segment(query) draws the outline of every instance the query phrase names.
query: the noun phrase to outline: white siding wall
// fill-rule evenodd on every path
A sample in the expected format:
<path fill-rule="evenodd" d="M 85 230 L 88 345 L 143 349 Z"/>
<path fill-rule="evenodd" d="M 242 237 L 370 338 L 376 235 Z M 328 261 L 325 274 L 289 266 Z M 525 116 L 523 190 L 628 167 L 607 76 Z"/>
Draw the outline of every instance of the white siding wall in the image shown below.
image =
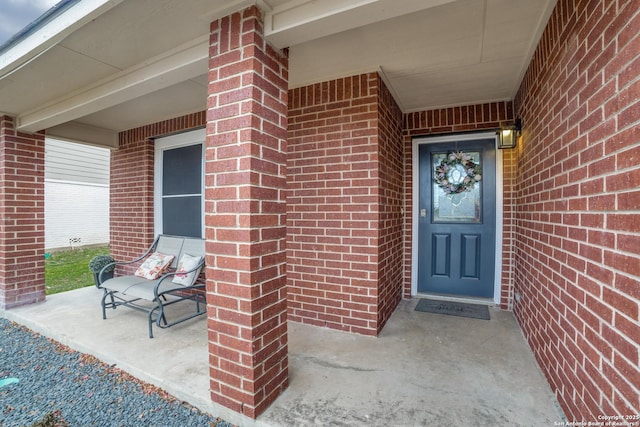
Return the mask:
<path fill-rule="evenodd" d="M 109 243 L 109 150 L 100 148 L 54 140 L 46 138 L 45 171 L 45 246 L 46 250 Z"/>
<path fill-rule="evenodd" d="M 110 153 L 108 149 L 75 143 L 66 142 L 48 138 L 46 138 L 45 145 L 45 179 L 84 183 L 100 184 L 105 185 L 109 185 L 109 175 Z"/>
<path fill-rule="evenodd" d="M 87 185 L 72 183 L 45 181 L 45 245 L 46 249 L 67 248 L 71 246 L 70 240 L 79 238 L 80 242 L 72 244 L 75 246 L 109 243 L 109 187 L 101 185 Z"/>

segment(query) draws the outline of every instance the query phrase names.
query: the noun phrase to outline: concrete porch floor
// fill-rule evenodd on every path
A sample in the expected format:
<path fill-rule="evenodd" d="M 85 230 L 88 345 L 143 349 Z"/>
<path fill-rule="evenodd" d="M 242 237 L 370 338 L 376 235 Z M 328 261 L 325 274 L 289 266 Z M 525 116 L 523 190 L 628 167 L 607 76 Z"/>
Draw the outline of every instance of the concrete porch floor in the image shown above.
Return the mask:
<path fill-rule="evenodd" d="M 399 426 L 449 425 L 464 426 L 547 426 L 565 420 L 511 313 L 493 310 L 489 321 L 418 312 L 413 311 L 418 299 L 402 302 L 378 338 L 358 336 L 289 322 L 289 387 L 256 422 L 210 402 L 208 388 L 209 383 L 206 320 L 201 318 L 164 330 L 154 328 L 154 340 L 147 337 L 146 315 L 129 309 L 109 310 L 106 321 L 102 319 L 99 304 L 101 292 L 93 286 L 48 297 L 46 302 L 0 312 L 0 316 L 16 322 L 80 351 L 91 354 L 167 391 L 176 397 L 235 424 L 243 426 L 297 426 L 301 425 L 366 426 L 378 425 Z"/>

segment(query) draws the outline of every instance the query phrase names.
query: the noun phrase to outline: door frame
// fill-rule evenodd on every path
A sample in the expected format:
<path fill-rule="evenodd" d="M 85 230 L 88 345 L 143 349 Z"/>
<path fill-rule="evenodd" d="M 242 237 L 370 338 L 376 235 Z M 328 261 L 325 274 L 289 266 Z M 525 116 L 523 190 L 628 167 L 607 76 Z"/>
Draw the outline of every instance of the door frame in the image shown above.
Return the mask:
<path fill-rule="evenodd" d="M 495 131 L 476 132 L 433 136 L 412 137 L 412 210 L 411 215 L 412 223 L 411 290 L 411 296 L 417 296 L 418 257 L 419 185 L 419 157 L 418 153 L 419 145 L 483 139 L 496 139 Z M 503 232 L 503 152 L 496 147 L 496 181 L 495 198 L 496 202 L 495 211 L 496 230 L 495 237 L 495 261 L 493 301 L 496 305 L 500 305 L 502 276 L 502 254 Z M 459 298 L 453 296 L 447 299 L 455 300 Z M 464 299 L 474 299 L 465 297 Z"/>

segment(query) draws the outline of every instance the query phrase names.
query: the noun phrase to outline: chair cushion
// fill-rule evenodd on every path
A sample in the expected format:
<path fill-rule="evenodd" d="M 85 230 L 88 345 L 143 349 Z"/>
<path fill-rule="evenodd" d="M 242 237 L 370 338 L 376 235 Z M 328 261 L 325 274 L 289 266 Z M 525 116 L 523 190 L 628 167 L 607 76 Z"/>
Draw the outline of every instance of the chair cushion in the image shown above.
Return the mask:
<path fill-rule="evenodd" d="M 193 285 L 193 284 L 200 273 L 200 268 L 187 274 L 186 272 L 191 270 L 197 267 L 202 260 L 202 256 L 193 256 L 186 253 L 181 256 L 177 266 L 176 273 L 172 281 L 177 284 L 180 284 L 185 286 L 189 286 Z"/>
<path fill-rule="evenodd" d="M 154 280 L 160 277 L 174 259 L 174 255 L 166 255 L 155 251 L 151 256 L 148 257 L 140 267 L 136 270 L 135 275 L 136 276 L 145 278 L 149 280 Z"/>

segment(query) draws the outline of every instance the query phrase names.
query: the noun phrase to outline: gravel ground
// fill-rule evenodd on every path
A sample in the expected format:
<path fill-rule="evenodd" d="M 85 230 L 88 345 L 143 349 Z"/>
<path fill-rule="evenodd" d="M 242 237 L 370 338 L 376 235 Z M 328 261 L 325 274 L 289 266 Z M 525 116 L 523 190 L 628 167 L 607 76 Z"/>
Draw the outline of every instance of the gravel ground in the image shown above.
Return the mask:
<path fill-rule="evenodd" d="M 89 355 L 77 352 L 61 344 L 46 338 L 6 319 L 0 319 L 0 427 L 26 426 L 30 427 L 123 426 L 146 426 L 178 427 L 201 426 L 231 427 L 231 424 L 201 412 L 197 409 L 174 398 L 158 388 L 140 381 L 125 372 L 110 366 Z"/>

